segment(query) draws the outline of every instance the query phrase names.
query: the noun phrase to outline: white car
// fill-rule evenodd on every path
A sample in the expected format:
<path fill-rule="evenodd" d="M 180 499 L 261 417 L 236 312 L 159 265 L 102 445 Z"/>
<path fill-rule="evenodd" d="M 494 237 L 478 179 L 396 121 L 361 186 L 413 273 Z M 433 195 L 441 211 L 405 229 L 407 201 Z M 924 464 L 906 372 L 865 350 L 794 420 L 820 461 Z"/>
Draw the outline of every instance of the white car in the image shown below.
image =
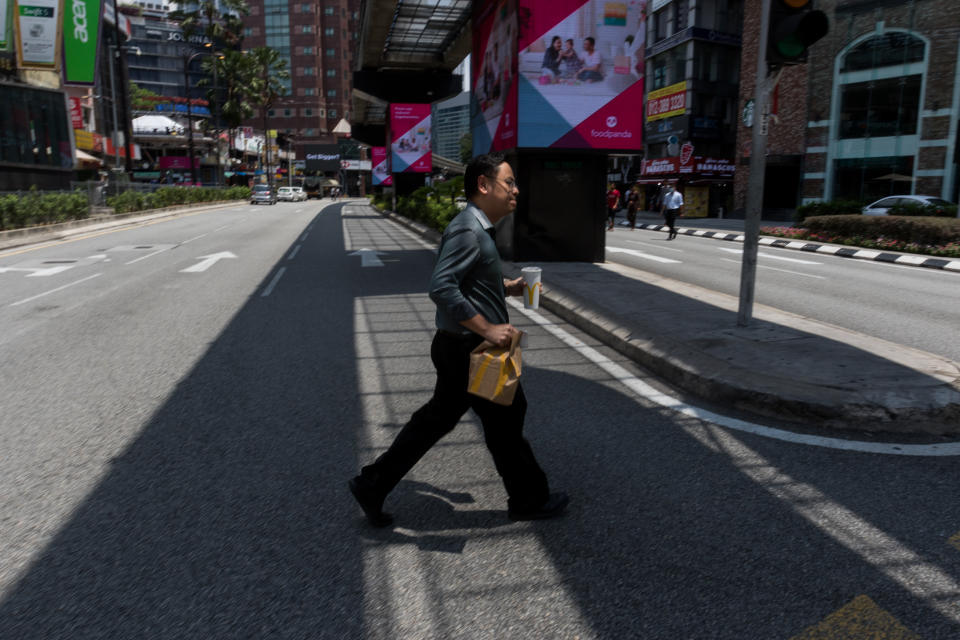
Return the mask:
<path fill-rule="evenodd" d="M 278 189 L 277 196 L 278 200 L 295 202 L 302 201 L 307 199 L 306 195 L 300 187 L 283 186 Z"/>
<path fill-rule="evenodd" d="M 926 205 L 947 206 L 953 204 L 939 197 L 922 195 L 897 195 L 884 198 L 862 208 L 862 215 L 884 216 L 888 214 L 889 210 L 897 205 L 914 203 L 922 206 Z"/>

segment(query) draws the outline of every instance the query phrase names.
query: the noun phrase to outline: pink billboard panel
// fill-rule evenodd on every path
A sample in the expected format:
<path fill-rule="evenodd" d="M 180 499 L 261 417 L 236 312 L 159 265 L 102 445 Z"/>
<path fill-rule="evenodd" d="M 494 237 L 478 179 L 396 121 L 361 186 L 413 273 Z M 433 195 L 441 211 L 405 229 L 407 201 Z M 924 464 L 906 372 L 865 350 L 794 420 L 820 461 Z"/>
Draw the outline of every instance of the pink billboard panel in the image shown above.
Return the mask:
<path fill-rule="evenodd" d="M 646 14 L 646 0 L 519 0 L 520 26 L 518 37 L 517 71 L 519 147 L 638 150 L 642 148 Z"/>
<path fill-rule="evenodd" d="M 496 0 L 484 2 L 477 0 L 474 4 L 472 36 L 471 76 L 472 82 L 471 128 L 475 154 L 506 150 L 517 146 L 517 110 L 518 98 L 516 78 L 517 74 L 517 0 Z"/>
<path fill-rule="evenodd" d="M 431 138 L 431 108 L 429 104 L 408 104 L 396 103 L 390 105 L 391 168 L 393 173 L 411 172 L 422 173 L 429 173 L 432 169 Z"/>
<path fill-rule="evenodd" d="M 392 186 L 393 179 L 389 169 L 386 147 L 371 147 L 372 181 L 373 185 Z"/>

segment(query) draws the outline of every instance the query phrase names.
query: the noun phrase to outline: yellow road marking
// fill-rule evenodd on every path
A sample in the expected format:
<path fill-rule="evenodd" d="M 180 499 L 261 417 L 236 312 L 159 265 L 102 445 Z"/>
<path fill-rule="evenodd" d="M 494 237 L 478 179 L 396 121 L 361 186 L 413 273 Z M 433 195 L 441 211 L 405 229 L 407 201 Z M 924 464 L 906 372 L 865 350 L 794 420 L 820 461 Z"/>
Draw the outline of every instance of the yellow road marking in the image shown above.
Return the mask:
<path fill-rule="evenodd" d="M 960 531 L 948 539 L 948 543 L 956 548 L 960 551 Z"/>
<path fill-rule="evenodd" d="M 790 640 L 920 640 L 920 637 L 905 628 L 890 614 L 878 606 L 867 595 L 859 595 L 849 603 L 826 618 L 818 624 L 805 630 Z"/>

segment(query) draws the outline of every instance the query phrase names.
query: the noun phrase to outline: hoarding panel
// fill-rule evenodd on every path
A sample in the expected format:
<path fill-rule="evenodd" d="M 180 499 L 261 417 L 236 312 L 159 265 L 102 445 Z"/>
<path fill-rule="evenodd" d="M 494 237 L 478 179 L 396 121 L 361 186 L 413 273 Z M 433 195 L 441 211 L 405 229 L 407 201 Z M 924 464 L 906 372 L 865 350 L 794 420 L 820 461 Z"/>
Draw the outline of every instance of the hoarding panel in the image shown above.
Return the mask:
<path fill-rule="evenodd" d="M 338 145 L 304 145 L 305 169 L 310 172 L 321 171 L 339 171 L 340 167 L 340 153 Z M 276 130 L 271 130 L 274 134 Z"/>
<path fill-rule="evenodd" d="M 372 180 L 373 185 L 392 186 L 393 180 L 388 167 L 386 147 L 371 147 Z"/>
<path fill-rule="evenodd" d="M 607 1 L 597 0 L 519 0 L 520 23 L 517 83 L 518 93 L 519 147 L 637 150 L 642 149 L 646 0 Z"/>
<path fill-rule="evenodd" d="M 18 65 L 23 68 L 54 68 L 58 66 L 59 23 L 61 8 L 60 0 L 20 0 L 16 5 L 16 29 L 18 44 Z"/>
<path fill-rule="evenodd" d="M 395 103 L 390 105 L 391 167 L 393 173 L 413 172 L 418 173 L 428 173 L 432 171 L 431 137 L 431 108 L 429 104 L 411 104 Z"/>
<path fill-rule="evenodd" d="M 67 0 L 64 7 L 63 29 L 63 72 L 64 84 L 92 86 L 95 82 L 97 51 L 98 53 L 101 0 Z"/>
<path fill-rule="evenodd" d="M 517 146 L 517 106 L 518 96 L 516 79 L 517 71 L 517 0 L 497 0 L 492 2 L 474 2 L 473 29 L 473 46 L 471 60 L 471 127 L 475 155 L 512 148 Z"/>

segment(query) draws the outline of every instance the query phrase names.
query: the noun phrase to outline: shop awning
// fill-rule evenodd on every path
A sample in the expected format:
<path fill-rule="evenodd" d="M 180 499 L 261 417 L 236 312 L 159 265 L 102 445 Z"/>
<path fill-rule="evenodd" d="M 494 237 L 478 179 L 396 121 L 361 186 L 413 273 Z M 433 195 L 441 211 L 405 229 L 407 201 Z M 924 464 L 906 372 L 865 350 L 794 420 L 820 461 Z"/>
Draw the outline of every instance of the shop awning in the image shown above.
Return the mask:
<path fill-rule="evenodd" d="M 76 161 L 82 165 L 91 165 L 100 166 L 103 164 L 102 160 L 80 149 L 76 149 L 75 154 Z"/>

